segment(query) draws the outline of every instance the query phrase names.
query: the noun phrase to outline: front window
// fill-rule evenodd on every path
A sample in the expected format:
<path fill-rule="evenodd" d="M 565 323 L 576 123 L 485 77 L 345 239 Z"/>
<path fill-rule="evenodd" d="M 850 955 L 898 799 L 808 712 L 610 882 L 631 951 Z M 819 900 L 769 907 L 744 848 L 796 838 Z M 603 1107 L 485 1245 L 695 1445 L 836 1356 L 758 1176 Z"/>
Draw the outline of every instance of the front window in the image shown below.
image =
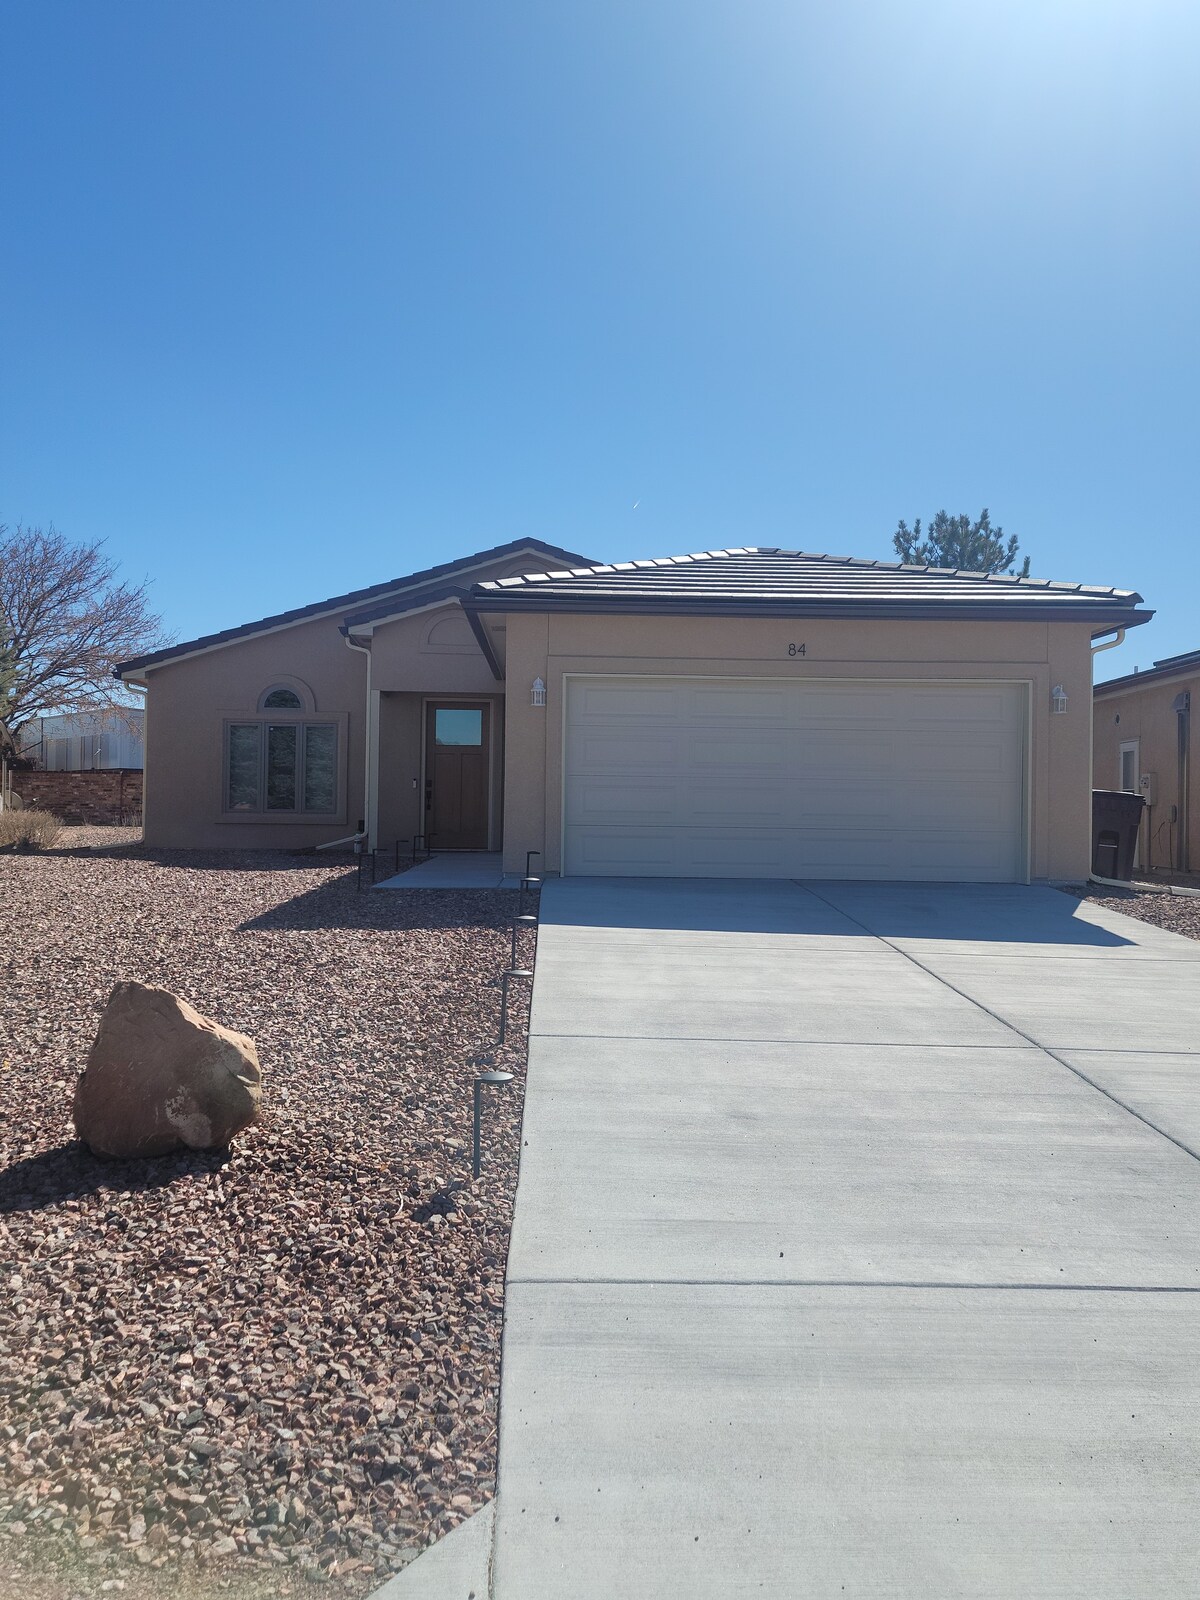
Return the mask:
<path fill-rule="evenodd" d="M 294 724 L 266 725 L 266 806 L 269 811 L 292 811 L 296 810 L 297 772 L 300 726 Z"/>
<path fill-rule="evenodd" d="M 227 809 L 231 811 L 257 811 L 259 807 L 259 779 L 261 730 L 258 724 L 232 725 L 229 730 Z"/>
<path fill-rule="evenodd" d="M 307 812 L 328 813 L 335 811 L 337 786 L 336 777 L 337 729 L 328 724 L 308 724 L 305 728 L 303 779 L 303 809 Z"/>
<path fill-rule="evenodd" d="M 299 710 L 304 709 L 301 699 L 295 691 L 286 687 L 276 687 L 267 692 L 261 703 L 262 709 L 269 710 Z"/>
<path fill-rule="evenodd" d="M 335 724 L 297 721 L 275 723 L 264 721 L 228 724 L 227 736 L 227 771 L 226 808 L 227 812 L 329 815 L 337 810 L 337 728 Z"/>

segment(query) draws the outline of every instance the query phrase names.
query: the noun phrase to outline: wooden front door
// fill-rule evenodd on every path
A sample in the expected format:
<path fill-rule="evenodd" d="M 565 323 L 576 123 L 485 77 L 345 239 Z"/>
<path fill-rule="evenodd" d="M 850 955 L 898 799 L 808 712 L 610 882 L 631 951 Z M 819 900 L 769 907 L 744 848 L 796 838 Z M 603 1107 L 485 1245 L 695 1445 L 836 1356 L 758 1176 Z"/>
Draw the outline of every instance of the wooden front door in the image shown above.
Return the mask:
<path fill-rule="evenodd" d="M 486 702 L 429 703 L 426 721 L 425 831 L 427 847 L 432 850 L 487 850 L 488 844 L 491 706 Z"/>

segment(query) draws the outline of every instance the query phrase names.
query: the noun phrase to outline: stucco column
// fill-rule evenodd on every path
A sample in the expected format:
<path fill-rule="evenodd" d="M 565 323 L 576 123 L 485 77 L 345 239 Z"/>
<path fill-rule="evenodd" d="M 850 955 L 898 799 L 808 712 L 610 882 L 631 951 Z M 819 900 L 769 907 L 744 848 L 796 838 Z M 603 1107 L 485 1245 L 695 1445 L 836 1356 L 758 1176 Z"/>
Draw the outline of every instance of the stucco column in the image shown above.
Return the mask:
<path fill-rule="evenodd" d="M 506 617 L 505 783 L 503 856 L 506 873 L 523 872 L 528 849 L 543 852 L 535 868 L 558 867 L 548 859 L 545 835 L 548 730 L 562 726 L 561 681 L 551 683 L 547 665 L 549 617 L 537 614 L 511 614 Z M 532 685 L 539 676 L 547 684 L 546 706 L 536 707 L 532 704 Z"/>
<path fill-rule="evenodd" d="M 1051 623 L 1048 628 L 1048 686 L 1041 692 L 1041 705 L 1035 704 L 1039 689 L 1035 686 L 1034 723 L 1042 719 L 1047 729 L 1049 809 L 1049 832 L 1046 876 L 1052 879 L 1086 880 L 1091 866 L 1091 829 L 1092 661 L 1089 632 L 1071 625 Z M 1050 703 L 1054 688 L 1061 686 L 1067 696 L 1067 710 L 1055 713 Z"/>

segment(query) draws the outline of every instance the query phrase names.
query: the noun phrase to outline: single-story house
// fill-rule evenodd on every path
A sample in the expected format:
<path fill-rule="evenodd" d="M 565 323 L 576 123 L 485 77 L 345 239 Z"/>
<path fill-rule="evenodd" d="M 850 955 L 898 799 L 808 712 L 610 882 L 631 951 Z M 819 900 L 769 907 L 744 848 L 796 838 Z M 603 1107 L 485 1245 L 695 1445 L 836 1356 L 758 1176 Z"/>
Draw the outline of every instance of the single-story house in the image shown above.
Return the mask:
<path fill-rule="evenodd" d="M 299 846 L 334 840 L 364 826 L 373 845 L 421 834 L 434 850 L 501 850 L 511 872 L 535 849 L 545 873 L 1009 881 L 1084 876 L 1089 868 L 1092 641 L 1150 618 L 1131 591 L 750 547 L 605 564 L 528 539 L 119 664 L 117 676 L 147 690 L 145 836 L 156 846 Z"/>
<path fill-rule="evenodd" d="M 1200 863 L 1200 757 L 1191 733 L 1195 706 L 1200 705 L 1200 649 L 1154 662 L 1153 668 L 1097 684 L 1094 693 L 1094 780 L 1096 788 L 1141 792 L 1147 803 L 1141 826 L 1138 865 L 1180 871 L 1195 870 Z"/>

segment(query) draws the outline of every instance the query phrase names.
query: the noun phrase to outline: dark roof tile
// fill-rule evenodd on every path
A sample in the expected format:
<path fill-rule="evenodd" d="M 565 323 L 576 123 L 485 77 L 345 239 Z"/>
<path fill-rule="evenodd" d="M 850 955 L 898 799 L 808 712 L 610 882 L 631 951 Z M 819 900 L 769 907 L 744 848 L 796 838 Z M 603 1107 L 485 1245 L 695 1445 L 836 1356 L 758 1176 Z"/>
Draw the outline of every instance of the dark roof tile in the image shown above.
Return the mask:
<path fill-rule="evenodd" d="M 549 558 L 562 558 L 573 562 L 586 561 L 581 555 L 531 539 L 521 539 L 401 577 L 266 617 L 250 623 L 173 645 L 158 651 L 119 663 L 114 668 L 114 676 L 119 676 L 237 641 L 253 634 L 304 621 L 329 612 L 343 611 L 379 597 L 427 584 L 490 560 L 497 560 L 526 551 L 534 551 Z"/>
<path fill-rule="evenodd" d="M 475 609 L 602 609 L 730 611 L 774 607 L 797 614 L 821 614 L 1077 617 L 1086 621 L 1118 616 L 1127 624 L 1147 620 L 1148 613 L 1134 613 L 1142 597 L 1133 591 L 1001 574 L 988 574 L 766 547 L 737 547 L 726 550 L 611 563 L 568 571 L 535 574 L 476 584 L 470 593 Z"/>
<path fill-rule="evenodd" d="M 1155 661 L 1152 667 L 1143 671 L 1127 674 L 1096 684 L 1094 694 L 1101 697 L 1114 691 L 1162 682 L 1200 672 L 1200 649 Z"/>

